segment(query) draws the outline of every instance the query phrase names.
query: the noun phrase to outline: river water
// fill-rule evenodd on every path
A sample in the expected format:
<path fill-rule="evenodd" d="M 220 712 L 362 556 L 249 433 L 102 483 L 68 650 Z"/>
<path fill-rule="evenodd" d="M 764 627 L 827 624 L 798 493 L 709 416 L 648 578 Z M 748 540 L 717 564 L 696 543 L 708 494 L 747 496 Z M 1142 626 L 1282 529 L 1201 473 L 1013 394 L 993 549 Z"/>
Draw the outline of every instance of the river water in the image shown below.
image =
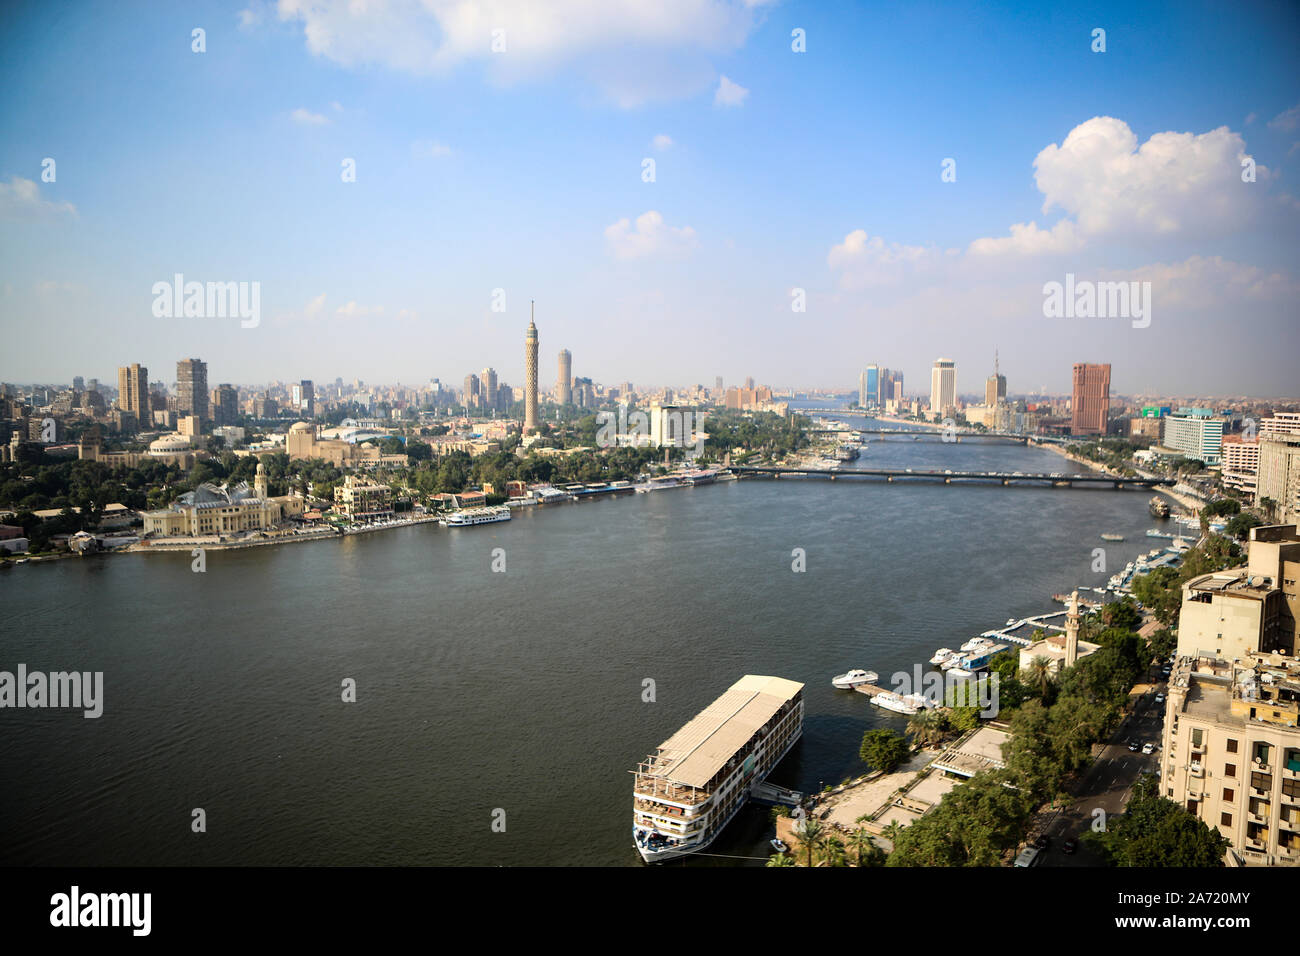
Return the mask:
<path fill-rule="evenodd" d="M 746 672 L 805 681 L 805 736 L 771 779 L 806 792 L 864 771 L 856 753 L 863 730 L 906 722 L 828 684 L 833 675 L 857 666 L 889 675 L 1014 617 L 1054 610 L 1049 595 L 1082 584 L 1099 584 L 1151 546 L 1146 492 L 846 481 L 747 481 L 519 511 L 509 523 L 459 529 L 423 526 L 300 545 L 208 552 L 206 572 L 193 573 L 189 553 L 106 556 L 13 568 L 0 577 L 0 669 L 103 671 L 106 701 L 99 720 L 68 710 L 0 710 L 0 862 L 56 865 L 233 864 L 640 865 L 631 842 L 631 775 L 635 763 Z M 924 469 L 1074 472 L 1080 467 L 1047 450 L 1007 444 L 872 439 L 861 465 Z M 712 847 L 719 855 L 762 856 L 770 830 L 764 811 L 751 807 Z M 1106 547 L 1107 572 L 1091 571 L 1095 547 Z M 356 681 L 356 703 L 342 702 L 342 681 Z M 791 571 L 795 548 L 806 552 L 806 572 Z M 206 833 L 191 829 L 194 809 L 205 811 Z M 505 573 L 490 570 L 497 548 L 504 550 Z M 642 701 L 645 679 L 654 680 L 655 702 Z M 1102 531 L 1125 534 L 1123 544 L 1100 541 Z M 736 863 L 718 856 L 691 865 Z"/>

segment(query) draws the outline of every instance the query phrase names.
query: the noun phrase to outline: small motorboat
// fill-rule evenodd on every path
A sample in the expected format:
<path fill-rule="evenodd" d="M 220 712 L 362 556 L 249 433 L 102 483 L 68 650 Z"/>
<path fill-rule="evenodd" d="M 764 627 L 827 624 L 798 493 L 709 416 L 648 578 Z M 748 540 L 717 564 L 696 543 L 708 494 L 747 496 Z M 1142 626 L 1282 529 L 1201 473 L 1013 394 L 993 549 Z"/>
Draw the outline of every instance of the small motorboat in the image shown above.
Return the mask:
<path fill-rule="evenodd" d="M 937 667 L 942 664 L 953 655 L 953 650 L 946 648 L 939 648 L 929 662 Z"/>
<path fill-rule="evenodd" d="M 851 689 L 862 684 L 874 684 L 878 679 L 878 673 L 866 670 L 856 669 L 833 678 L 832 685 L 838 689 Z"/>

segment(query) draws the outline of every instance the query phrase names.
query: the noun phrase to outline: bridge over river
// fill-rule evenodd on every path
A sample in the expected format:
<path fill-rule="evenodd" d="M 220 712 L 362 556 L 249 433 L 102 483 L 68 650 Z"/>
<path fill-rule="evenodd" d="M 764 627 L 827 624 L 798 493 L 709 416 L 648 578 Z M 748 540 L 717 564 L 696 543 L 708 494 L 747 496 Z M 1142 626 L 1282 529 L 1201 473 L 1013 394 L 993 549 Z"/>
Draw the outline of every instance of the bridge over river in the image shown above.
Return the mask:
<path fill-rule="evenodd" d="M 729 469 L 739 477 L 796 478 L 825 478 L 833 481 L 841 479 L 884 479 L 887 483 L 910 482 L 940 482 L 946 484 L 995 484 L 1003 486 L 1024 485 L 1070 488 L 1077 485 L 1110 486 L 1117 490 L 1131 488 L 1148 489 L 1176 484 L 1173 478 L 1129 478 L 1098 474 L 1086 474 L 952 471 L 901 469 L 820 469 L 816 468 L 732 465 Z"/>

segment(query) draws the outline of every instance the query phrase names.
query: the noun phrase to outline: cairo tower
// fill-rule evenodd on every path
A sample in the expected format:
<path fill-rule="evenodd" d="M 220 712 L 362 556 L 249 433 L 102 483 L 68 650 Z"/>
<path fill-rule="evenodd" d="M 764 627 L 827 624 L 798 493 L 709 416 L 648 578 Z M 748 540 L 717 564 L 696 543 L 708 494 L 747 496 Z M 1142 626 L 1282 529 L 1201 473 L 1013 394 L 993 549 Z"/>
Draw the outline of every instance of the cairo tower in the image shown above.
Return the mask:
<path fill-rule="evenodd" d="M 525 416 L 523 431 L 525 435 L 538 429 L 538 334 L 534 319 L 535 306 L 530 301 L 530 321 L 525 340 Z"/>

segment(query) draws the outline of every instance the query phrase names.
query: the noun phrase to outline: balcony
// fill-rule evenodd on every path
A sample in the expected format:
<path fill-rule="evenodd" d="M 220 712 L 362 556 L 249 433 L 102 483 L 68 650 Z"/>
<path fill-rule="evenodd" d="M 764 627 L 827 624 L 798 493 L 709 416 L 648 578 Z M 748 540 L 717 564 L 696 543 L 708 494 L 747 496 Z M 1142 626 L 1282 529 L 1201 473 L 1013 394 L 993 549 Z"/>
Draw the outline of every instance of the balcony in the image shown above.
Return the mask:
<path fill-rule="evenodd" d="M 1206 751 L 1206 747 L 1205 743 L 1198 744 L 1194 742 L 1190 744 L 1190 753 L 1198 755 L 1204 755 Z"/>
<path fill-rule="evenodd" d="M 1199 763 L 1191 763 L 1188 768 L 1189 774 L 1194 777 L 1203 777 L 1204 773 L 1203 766 Z"/>

